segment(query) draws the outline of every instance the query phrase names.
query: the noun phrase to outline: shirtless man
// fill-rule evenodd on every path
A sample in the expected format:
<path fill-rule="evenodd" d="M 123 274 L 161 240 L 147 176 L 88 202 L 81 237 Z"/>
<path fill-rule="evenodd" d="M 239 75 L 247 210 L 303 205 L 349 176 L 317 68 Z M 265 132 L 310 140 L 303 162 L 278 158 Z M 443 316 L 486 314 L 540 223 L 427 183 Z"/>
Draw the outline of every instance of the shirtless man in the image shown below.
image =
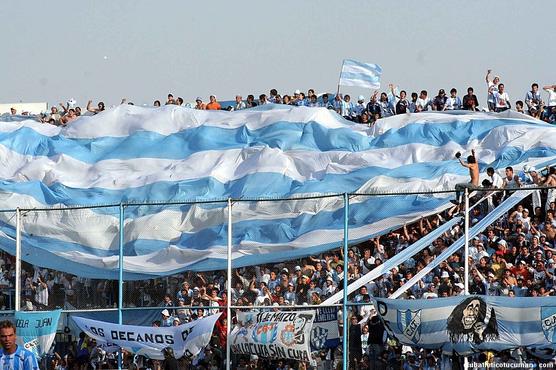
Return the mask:
<path fill-rule="evenodd" d="M 459 161 L 462 166 L 469 169 L 470 180 L 469 184 L 478 187 L 479 185 L 479 168 L 475 151 L 476 150 L 472 149 L 472 155 L 467 157 L 467 162 L 464 162 L 461 158 L 461 153 L 459 152 L 456 153 L 455 156 Z M 456 191 L 456 200 L 451 200 L 451 202 L 458 205 L 461 204 L 461 192 Z"/>
<path fill-rule="evenodd" d="M 469 169 L 470 179 L 470 184 L 474 185 L 475 186 L 479 186 L 479 168 L 478 166 L 476 154 L 474 149 L 472 149 L 472 155 L 468 156 L 467 158 L 467 162 L 464 162 L 461 158 L 461 154 L 460 152 L 456 153 L 456 157 L 459 161 L 462 166 L 467 168 Z"/>

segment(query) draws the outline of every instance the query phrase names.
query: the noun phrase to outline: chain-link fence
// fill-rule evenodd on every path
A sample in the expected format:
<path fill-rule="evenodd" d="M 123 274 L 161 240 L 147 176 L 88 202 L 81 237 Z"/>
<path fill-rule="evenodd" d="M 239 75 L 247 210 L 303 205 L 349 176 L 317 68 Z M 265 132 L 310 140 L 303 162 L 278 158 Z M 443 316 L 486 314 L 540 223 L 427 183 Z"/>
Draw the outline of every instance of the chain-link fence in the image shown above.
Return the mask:
<path fill-rule="evenodd" d="M 226 333 L 237 322 L 236 311 L 268 312 L 327 309 L 327 323 L 312 333 L 313 359 L 306 365 L 332 369 L 349 360 L 349 368 L 363 368 L 400 350 L 395 341 L 379 344 L 374 336 L 376 311 L 371 298 L 398 295 L 407 298 L 438 297 L 455 292 L 465 280 L 465 248 L 448 249 L 464 234 L 464 202 L 453 204 L 448 200 L 458 200 L 455 192 L 398 194 L 342 194 L 292 199 L 234 200 L 164 204 L 127 204 L 108 206 L 35 210 L 3 211 L 4 224 L 14 226 L 4 229 L 0 290 L 3 310 L 16 310 L 16 293 L 20 298 L 20 310 L 43 310 L 62 308 L 67 313 L 113 322 L 140 325 L 165 325 L 162 310 L 168 310 L 175 326 L 215 313 L 224 313 L 216 328 L 209 351 L 199 358 L 187 360 L 225 368 L 227 352 Z M 543 189 L 518 201 L 514 206 L 498 215 L 479 232 L 484 233 L 492 224 L 500 235 L 514 233 L 517 226 L 530 222 L 527 232 L 532 233 L 554 213 L 554 202 L 550 203 L 552 193 Z M 492 194 L 486 191 L 472 193 L 469 216 L 470 228 L 481 222 L 500 205 L 509 194 L 500 192 Z M 256 368 L 270 368 L 300 361 L 283 359 L 268 360 L 256 354 L 230 354 L 234 368 L 255 363 Z M 455 282 L 449 293 L 441 290 L 443 272 L 449 270 Z M 15 284 L 17 241 L 21 242 L 19 284 Z M 528 220 L 517 207 L 530 208 L 533 214 Z M 422 279 L 414 279 L 441 258 L 443 262 L 428 270 Z M 67 315 L 62 326 L 77 330 Z M 20 223 L 19 237 L 16 222 L 18 211 Z M 228 272 L 228 255 L 233 263 Z M 522 215 L 516 220 L 515 210 Z"/>

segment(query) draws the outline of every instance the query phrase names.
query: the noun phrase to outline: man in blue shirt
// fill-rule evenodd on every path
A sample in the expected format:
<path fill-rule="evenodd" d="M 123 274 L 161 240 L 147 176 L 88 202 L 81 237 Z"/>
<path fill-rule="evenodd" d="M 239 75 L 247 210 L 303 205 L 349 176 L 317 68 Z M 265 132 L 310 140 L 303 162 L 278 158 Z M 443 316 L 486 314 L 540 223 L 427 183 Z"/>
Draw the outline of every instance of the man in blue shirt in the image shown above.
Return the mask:
<path fill-rule="evenodd" d="M 0 322 L 0 343 L 2 347 L 0 351 L 0 369 L 27 370 L 38 370 L 39 368 L 37 359 L 33 353 L 16 344 L 16 329 L 14 324 L 8 320 Z"/>

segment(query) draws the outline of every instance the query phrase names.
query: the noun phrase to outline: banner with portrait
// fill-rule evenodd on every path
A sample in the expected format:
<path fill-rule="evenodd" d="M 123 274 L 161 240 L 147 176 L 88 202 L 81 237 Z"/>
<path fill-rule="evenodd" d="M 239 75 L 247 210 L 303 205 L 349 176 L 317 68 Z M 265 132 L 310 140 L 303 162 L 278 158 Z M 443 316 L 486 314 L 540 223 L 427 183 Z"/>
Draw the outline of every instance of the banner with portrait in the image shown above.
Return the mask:
<path fill-rule="evenodd" d="M 315 310 L 291 312 L 280 311 L 260 312 L 237 312 L 238 323 L 230 335 L 230 344 L 233 352 L 239 354 L 246 354 L 275 359 L 288 359 L 311 362 L 311 350 L 310 345 L 311 331 L 315 315 Z"/>
<path fill-rule="evenodd" d="M 470 295 L 427 300 L 375 299 L 377 311 L 388 332 L 403 344 L 430 349 L 441 349 L 447 353 L 467 354 L 487 350 L 499 351 L 521 347 L 525 347 L 534 352 L 539 351 L 556 355 L 556 297 L 521 297 L 481 296 Z"/>

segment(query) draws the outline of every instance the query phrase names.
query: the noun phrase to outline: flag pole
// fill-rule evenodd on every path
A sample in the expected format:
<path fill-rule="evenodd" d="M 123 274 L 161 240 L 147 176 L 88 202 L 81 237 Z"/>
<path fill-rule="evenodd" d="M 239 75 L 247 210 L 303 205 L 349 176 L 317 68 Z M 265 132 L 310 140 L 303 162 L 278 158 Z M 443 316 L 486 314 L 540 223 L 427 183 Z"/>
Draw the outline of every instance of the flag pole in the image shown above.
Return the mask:
<path fill-rule="evenodd" d="M 338 80 L 337 89 L 336 95 L 339 95 L 340 91 L 340 84 L 341 78 L 343 67 L 345 60 L 345 58 L 342 62 L 342 67 L 341 67 Z"/>

